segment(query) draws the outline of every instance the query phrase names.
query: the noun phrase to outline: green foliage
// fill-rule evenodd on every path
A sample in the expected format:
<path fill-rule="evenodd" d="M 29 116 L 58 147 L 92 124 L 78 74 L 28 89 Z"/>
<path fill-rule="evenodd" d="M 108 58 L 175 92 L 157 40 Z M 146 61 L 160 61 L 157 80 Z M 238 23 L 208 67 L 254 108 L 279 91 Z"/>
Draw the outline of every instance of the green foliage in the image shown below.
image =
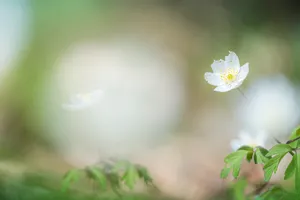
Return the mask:
<path fill-rule="evenodd" d="M 284 180 L 290 179 L 294 177 L 295 181 L 295 190 L 291 192 L 286 191 L 277 185 L 273 186 L 265 191 L 265 188 L 257 188 L 250 196 L 255 197 L 254 199 L 258 200 L 262 200 L 293 199 L 299 199 L 300 191 L 300 155 L 297 151 L 300 147 L 300 126 L 294 129 L 289 139 L 286 143 L 282 143 L 274 145 L 270 150 L 268 150 L 260 146 L 253 148 L 249 146 L 243 146 L 236 151 L 230 154 L 225 157 L 224 161 L 226 165 L 222 170 L 220 175 L 223 179 L 227 177 L 232 169 L 233 178 L 238 178 L 239 173 L 243 159 L 246 159 L 249 163 L 253 159 L 255 164 L 262 164 L 263 166 L 265 183 L 264 186 L 268 186 L 268 182 L 271 180 L 272 175 L 276 173 L 281 161 L 287 154 L 292 155 L 292 159 L 289 164 L 285 170 L 284 176 Z M 245 184 L 242 186 L 240 185 L 236 191 L 234 189 L 234 196 L 236 200 L 248 200 L 249 198 L 244 195 Z M 238 184 L 242 184 L 238 182 L 241 180 L 238 180 L 237 184 Z"/>
<path fill-rule="evenodd" d="M 300 193 L 300 154 L 298 153 L 294 154 L 296 155 L 296 168 L 295 181 L 295 185 L 296 191 L 299 195 Z"/>
<path fill-rule="evenodd" d="M 234 178 L 237 178 L 239 174 L 241 165 L 243 160 L 249 152 L 250 151 L 252 151 L 252 149 L 249 149 L 249 151 L 245 150 L 237 150 L 237 151 L 230 154 L 226 157 L 225 156 L 224 162 L 230 167 L 226 167 L 222 170 L 221 174 L 221 178 L 225 178 L 229 175 L 229 171 L 232 169 L 233 172 L 232 173 Z"/>
<path fill-rule="evenodd" d="M 284 155 L 289 152 L 292 151 L 292 147 L 290 145 L 286 144 L 278 144 L 276 145 L 270 149 L 270 151 L 266 154 L 267 158 L 269 156 L 279 155 L 277 154 L 281 155 Z"/>
<path fill-rule="evenodd" d="M 247 181 L 244 179 L 240 179 L 242 180 L 238 180 L 236 184 L 234 184 L 233 191 L 233 195 L 235 200 L 246 200 L 245 194 L 245 190 L 247 186 Z"/>
<path fill-rule="evenodd" d="M 98 167 L 89 167 L 85 169 L 85 170 L 87 177 L 88 177 L 98 183 L 99 183 L 101 189 L 106 189 L 107 185 L 107 180 L 106 175 L 103 170 L 104 169 L 102 169 Z"/>
<path fill-rule="evenodd" d="M 290 178 L 295 174 L 297 163 L 297 154 L 295 154 L 292 159 L 287 168 L 284 175 L 284 180 L 288 180 Z"/>
<path fill-rule="evenodd" d="M 71 183 L 77 182 L 78 181 L 80 177 L 81 171 L 76 169 L 71 169 L 73 170 L 68 171 L 63 178 L 62 185 L 62 191 L 66 191 L 70 187 Z"/>
<path fill-rule="evenodd" d="M 135 184 L 139 178 L 139 175 L 137 170 L 134 165 L 129 164 L 123 176 L 122 175 L 122 180 L 123 180 L 126 186 L 128 186 L 128 188 L 133 189 L 133 188 Z"/>
<path fill-rule="evenodd" d="M 265 181 L 269 181 L 273 173 L 276 173 L 277 170 L 280 163 L 280 162 L 284 156 L 285 154 L 284 155 L 280 154 L 278 155 L 277 155 L 273 157 L 266 163 L 264 167 L 265 174 L 264 178 L 265 176 Z"/>
<path fill-rule="evenodd" d="M 294 129 L 289 139 L 290 140 L 296 139 L 296 138 L 300 136 L 300 126 L 298 126 L 298 127 Z M 297 146 L 297 142 L 293 142 L 289 144 L 292 148 L 296 148 Z"/>
<path fill-rule="evenodd" d="M 269 161 L 269 157 L 266 157 L 266 156 L 268 152 L 267 150 L 261 147 L 258 147 L 255 152 L 254 156 L 254 160 L 255 164 L 264 164 L 268 162 Z"/>
<path fill-rule="evenodd" d="M 108 162 L 104 161 L 106 162 L 101 162 L 99 166 L 91 166 L 84 169 L 73 169 L 66 173 L 63 179 L 62 184 L 62 190 L 65 191 L 70 188 L 71 183 L 79 180 L 79 174 L 85 174 L 85 177 L 92 181 L 97 183 L 102 191 L 106 191 L 109 187 L 113 192 L 119 196 L 121 196 L 122 184 L 132 190 L 139 179 L 143 180 L 146 185 L 155 187 L 153 181 L 146 168 L 140 165 L 134 164 L 127 161 L 116 161 Z"/>

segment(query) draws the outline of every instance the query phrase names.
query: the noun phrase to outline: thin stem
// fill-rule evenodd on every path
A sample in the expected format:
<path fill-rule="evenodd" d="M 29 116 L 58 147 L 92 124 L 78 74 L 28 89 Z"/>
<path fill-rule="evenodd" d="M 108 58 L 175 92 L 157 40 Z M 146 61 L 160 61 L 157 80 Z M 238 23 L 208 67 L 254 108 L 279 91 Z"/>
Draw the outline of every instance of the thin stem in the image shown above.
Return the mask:
<path fill-rule="evenodd" d="M 243 92 L 240 88 L 237 88 L 237 89 L 242 95 L 246 100 L 248 100 L 244 93 Z"/>
<path fill-rule="evenodd" d="M 278 144 L 282 144 L 282 142 L 280 142 L 277 138 L 273 137 L 273 138 Z"/>
<path fill-rule="evenodd" d="M 287 141 L 286 144 L 289 144 L 296 141 L 300 139 L 300 135 L 299 137 L 297 137 L 294 139 Z"/>

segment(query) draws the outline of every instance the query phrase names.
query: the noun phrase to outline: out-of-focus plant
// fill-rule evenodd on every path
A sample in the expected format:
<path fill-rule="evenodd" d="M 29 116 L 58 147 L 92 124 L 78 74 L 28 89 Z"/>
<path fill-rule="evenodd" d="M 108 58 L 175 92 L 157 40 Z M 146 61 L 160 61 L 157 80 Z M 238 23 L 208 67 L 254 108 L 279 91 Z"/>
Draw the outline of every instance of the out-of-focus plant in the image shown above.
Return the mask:
<path fill-rule="evenodd" d="M 300 193 L 300 125 L 291 134 L 289 140 L 282 144 L 278 139 L 274 138 L 278 143 L 268 150 L 264 146 L 266 140 L 266 136 L 264 131 L 257 132 L 255 137 L 254 137 L 247 133 L 243 132 L 240 136 L 239 140 L 233 140 L 231 144 L 234 151 L 224 158 L 225 166 L 222 170 L 220 175 L 222 179 L 226 179 L 231 171 L 234 178 L 238 179 L 240 173 L 242 162 L 245 160 L 256 164 L 263 165 L 264 175 L 264 183 L 253 192 L 251 194 L 245 195 L 245 190 L 248 183 L 241 180 L 238 181 L 233 188 L 233 192 L 235 199 L 239 200 L 256 199 L 264 200 L 281 199 L 299 199 Z M 231 52 L 225 59 L 226 60 L 215 61 L 211 66 L 213 73 L 205 73 L 204 77 L 208 83 L 218 87 L 213 91 L 220 92 L 227 92 L 240 86 L 248 74 L 249 70 L 248 63 L 241 67 L 240 68 L 239 59 L 235 53 Z M 285 170 L 284 181 L 293 178 L 295 187 L 293 191 L 287 191 L 276 185 L 269 188 L 265 191 L 273 174 L 277 172 L 279 165 L 283 158 L 288 155 L 293 157 Z"/>
<path fill-rule="evenodd" d="M 106 191 L 110 189 L 118 196 L 121 198 L 125 188 L 132 190 L 140 179 L 148 186 L 157 189 L 153 182 L 153 180 L 150 175 L 148 171 L 144 166 L 137 164 L 132 163 L 126 160 L 121 160 L 111 159 L 107 161 L 102 161 L 97 165 L 87 167 L 83 169 L 72 169 L 67 172 L 64 177 L 62 181 L 62 185 L 61 189 L 65 192 L 70 188 L 71 184 L 77 182 L 82 178 L 86 178 L 94 184 L 92 185 L 96 185 L 99 190 Z"/>
<path fill-rule="evenodd" d="M 298 151 L 300 148 L 300 125 L 292 133 L 289 140 L 287 142 L 274 145 L 271 149 L 268 150 L 261 146 L 250 146 L 246 144 L 224 158 L 225 166 L 221 172 L 221 178 L 227 178 L 230 172 L 232 171 L 232 175 L 236 180 L 239 176 L 242 162 L 245 158 L 249 162 L 253 161 L 256 164 L 261 164 L 265 166 L 263 167 L 264 173 L 264 179 L 265 183 L 257 189 L 257 191 L 249 195 L 250 196 L 256 195 L 256 199 L 289 199 L 293 196 L 300 196 L 300 154 Z M 284 180 L 294 178 L 295 187 L 293 191 L 289 192 L 278 186 L 274 186 L 269 188 L 266 192 L 262 192 L 263 190 L 268 184 L 273 174 L 277 172 L 278 167 L 280 163 L 285 156 L 292 156 L 292 159 L 289 164 L 285 170 L 284 176 Z M 239 200 L 247 199 L 244 197 L 242 198 L 236 198 Z"/>

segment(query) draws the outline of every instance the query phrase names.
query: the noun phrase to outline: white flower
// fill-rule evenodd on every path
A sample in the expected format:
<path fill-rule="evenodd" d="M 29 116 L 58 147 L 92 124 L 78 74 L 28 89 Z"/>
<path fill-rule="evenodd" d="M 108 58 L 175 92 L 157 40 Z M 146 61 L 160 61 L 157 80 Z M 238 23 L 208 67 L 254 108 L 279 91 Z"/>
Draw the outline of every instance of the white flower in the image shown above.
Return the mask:
<path fill-rule="evenodd" d="M 67 110 L 81 110 L 91 106 L 97 102 L 100 98 L 102 96 L 103 92 L 102 90 L 94 90 L 94 91 L 87 93 L 80 93 L 75 95 L 71 97 L 70 102 L 66 104 L 63 104 L 62 107 Z"/>
<path fill-rule="evenodd" d="M 253 135 L 245 131 L 241 131 L 239 135 L 238 139 L 236 139 L 232 140 L 230 144 L 231 144 L 232 149 L 236 151 L 238 149 L 241 147 L 246 145 L 247 146 L 254 147 L 252 148 L 259 146 L 265 146 L 266 138 L 267 140 L 266 134 L 264 131 L 260 131 Z"/>
<path fill-rule="evenodd" d="M 239 59 L 237 55 L 233 52 L 229 51 L 229 55 L 225 57 L 225 62 L 224 60 L 214 61 L 211 67 L 214 73 L 206 72 L 204 76 L 206 81 L 210 84 L 214 86 L 218 86 L 214 89 L 214 91 L 221 92 L 226 92 L 239 87 L 243 82 L 247 76 L 249 71 L 249 63 L 244 64 L 241 68 L 240 66 Z"/>

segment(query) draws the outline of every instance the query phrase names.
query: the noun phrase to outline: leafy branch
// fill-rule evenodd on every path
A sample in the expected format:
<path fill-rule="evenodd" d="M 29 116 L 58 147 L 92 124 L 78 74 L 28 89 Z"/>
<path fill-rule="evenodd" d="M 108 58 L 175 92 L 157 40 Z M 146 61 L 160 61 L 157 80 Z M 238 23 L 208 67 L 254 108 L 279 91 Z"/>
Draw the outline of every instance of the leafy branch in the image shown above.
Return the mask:
<path fill-rule="evenodd" d="M 243 160 L 247 160 L 249 162 L 254 161 L 255 164 L 263 164 L 264 176 L 264 183 L 260 186 L 253 192 L 249 195 L 258 195 L 260 199 L 269 199 L 270 196 L 274 197 L 274 195 L 282 198 L 288 195 L 300 195 L 300 154 L 297 149 L 300 149 L 300 127 L 297 127 L 292 133 L 288 141 L 284 143 L 279 142 L 275 145 L 269 150 L 259 146 L 255 147 L 245 146 L 240 147 L 237 151 L 231 153 L 224 158 L 225 166 L 221 172 L 221 178 L 227 178 L 231 170 L 234 178 L 236 179 L 238 178 L 241 166 Z M 295 190 L 292 194 L 288 193 L 283 189 L 279 187 L 273 187 L 269 188 L 266 192 L 263 192 L 265 188 L 269 185 L 269 182 L 273 174 L 276 174 L 281 161 L 288 154 L 292 155 L 292 159 L 285 170 L 284 175 L 284 180 L 294 178 Z"/>
<path fill-rule="evenodd" d="M 130 163 L 129 161 L 119 160 L 111 160 L 111 162 L 106 161 L 102 161 L 97 165 L 93 166 L 89 166 L 83 169 L 72 169 L 65 174 L 62 181 L 62 186 L 61 188 L 64 193 L 70 188 L 71 184 L 79 181 L 79 179 L 84 177 L 90 180 L 98 186 L 100 190 L 105 191 L 111 189 L 118 197 L 122 197 L 122 191 L 123 185 L 131 190 L 132 190 L 138 181 L 138 180 L 142 180 L 147 186 L 151 187 L 156 188 L 153 182 L 153 180 L 149 173 L 147 169 L 141 165 L 137 164 Z"/>

